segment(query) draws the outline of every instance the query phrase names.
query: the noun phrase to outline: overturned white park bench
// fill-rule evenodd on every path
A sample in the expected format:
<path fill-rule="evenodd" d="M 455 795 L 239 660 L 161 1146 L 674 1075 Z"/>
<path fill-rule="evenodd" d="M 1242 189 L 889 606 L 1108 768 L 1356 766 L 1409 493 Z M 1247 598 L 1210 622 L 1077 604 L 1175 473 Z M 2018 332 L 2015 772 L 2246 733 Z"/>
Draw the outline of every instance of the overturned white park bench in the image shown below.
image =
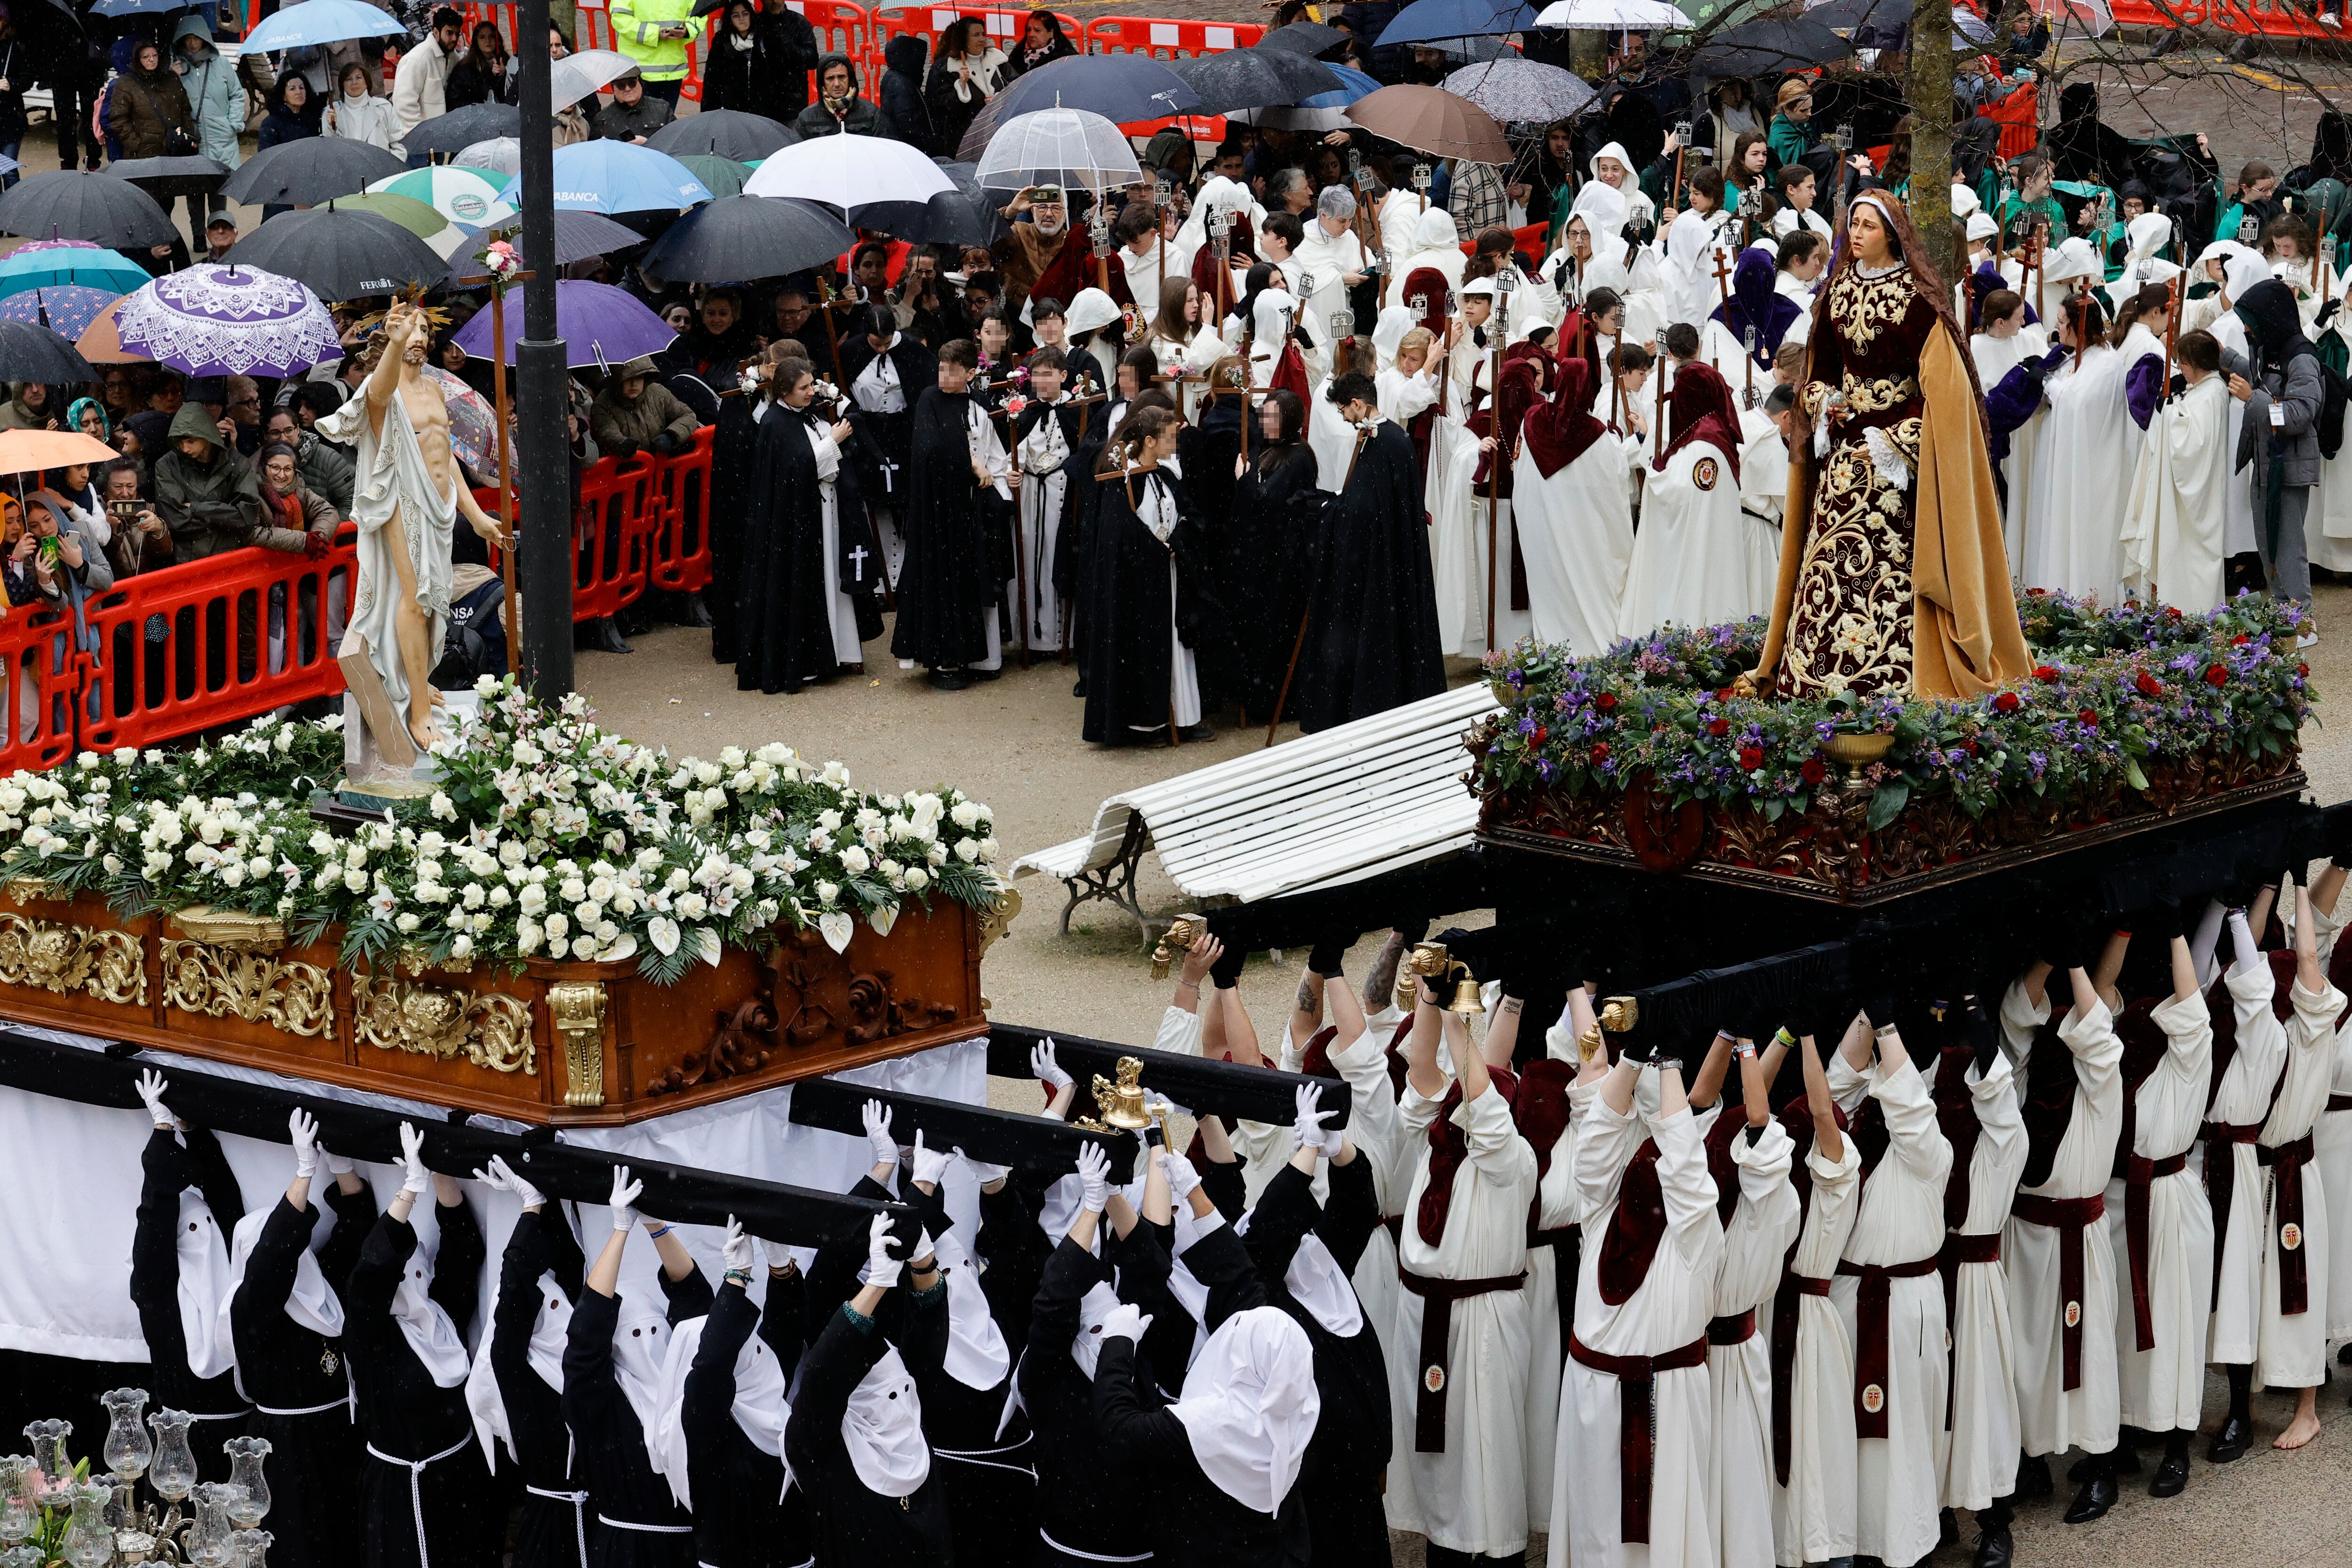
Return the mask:
<path fill-rule="evenodd" d="M 1145 851 L 1153 849 L 1186 902 L 1199 908 L 1242 902 L 1346 884 L 1463 850 L 1475 837 L 1479 802 L 1464 782 L 1471 761 L 1461 742 L 1472 724 L 1498 707 L 1482 680 L 1436 696 L 1115 795 L 1098 806 L 1090 833 L 1016 859 L 1013 876 L 1044 873 L 1064 881 L 1069 895 L 1060 921 L 1065 936 L 1075 909 L 1095 900 L 1116 904 L 1139 921 L 1147 947 L 1164 922 L 1147 916 L 1134 891 L 1135 870 Z"/>

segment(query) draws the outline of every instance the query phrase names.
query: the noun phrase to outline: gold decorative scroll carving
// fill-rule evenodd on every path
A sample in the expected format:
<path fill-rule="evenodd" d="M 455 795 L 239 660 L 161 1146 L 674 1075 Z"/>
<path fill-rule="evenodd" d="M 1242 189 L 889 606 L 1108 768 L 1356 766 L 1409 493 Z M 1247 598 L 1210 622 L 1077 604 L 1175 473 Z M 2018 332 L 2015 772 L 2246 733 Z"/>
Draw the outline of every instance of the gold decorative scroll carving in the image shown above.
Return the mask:
<path fill-rule="evenodd" d="M 45 921 L 12 914 L 0 914 L 0 984 L 42 988 L 58 995 L 79 990 L 107 1003 L 141 1005 L 148 1001 L 142 944 L 131 932 Z"/>
<path fill-rule="evenodd" d="M 538 1075 L 530 1007 L 520 999 L 496 992 L 471 994 L 380 975 L 355 982 L 356 1029 L 361 1044 L 447 1060 L 461 1058 L 478 1067 L 496 1072 Z"/>
<path fill-rule="evenodd" d="M 169 939 L 163 944 L 163 980 L 166 1006 L 220 1018 L 233 1015 L 249 1023 L 264 1023 L 284 1033 L 309 1037 L 325 1037 L 332 1027 L 332 975 L 328 970 L 309 963 L 283 961 L 269 954 L 203 941 Z"/>
<path fill-rule="evenodd" d="M 605 1001 L 603 984 L 593 981 L 571 981 L 551 984 L 545 994 L 551 1019 L 563 1044 L 567 1081 L 564 1103 L 572 1107 L 596 1107 L 604 1103 L 603 1048 L 603 1026 Z"/>

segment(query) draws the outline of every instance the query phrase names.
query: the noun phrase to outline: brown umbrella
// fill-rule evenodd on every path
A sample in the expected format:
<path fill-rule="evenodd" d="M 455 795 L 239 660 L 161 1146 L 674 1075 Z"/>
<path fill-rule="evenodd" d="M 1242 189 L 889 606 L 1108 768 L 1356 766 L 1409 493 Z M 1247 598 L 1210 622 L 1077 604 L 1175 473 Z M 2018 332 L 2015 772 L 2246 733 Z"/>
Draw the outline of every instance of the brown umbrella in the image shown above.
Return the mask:
<path fill-rule="evenodd" d="M 76 342 L 77 349 L 90 363 L 143 363 L 150 356 L 124 350 L 120 342 L 116 315 L 121 301 L 118 300 L 102 310 Z"/>
<path fill-rule="evenodd" d="M 1431 86 L 1402 84 L 1379 89 L 1346 108 L 1347 117 L 1373 134 L 1434 156 L 1487 164 L 1508 164 L 1514 156 L 1498 124 L 1487 112 L 1459 96 Z"/>

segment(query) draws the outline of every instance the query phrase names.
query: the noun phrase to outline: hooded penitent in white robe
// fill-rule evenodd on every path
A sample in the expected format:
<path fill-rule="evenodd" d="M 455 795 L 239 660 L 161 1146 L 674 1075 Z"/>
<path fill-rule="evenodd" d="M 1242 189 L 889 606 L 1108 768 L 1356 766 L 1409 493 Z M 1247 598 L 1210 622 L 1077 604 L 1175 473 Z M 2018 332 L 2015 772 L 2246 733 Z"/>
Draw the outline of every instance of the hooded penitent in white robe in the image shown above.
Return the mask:
<path fill-rule="evenodd" d="M 1689 627 L 1709 626 L 1769 613 L 1777 574 L 1780 537 L 1774 529 L 1745 514 L 1731 461 L 1711 443 L 1695 440 L 1670 456 L 1664 468 L 1648 468 L 1640 526 L 1635 537 L 1618 627 L 1622 636 L 1644 636 L 1668 624 Z"/>
<path fill-rule="evenodd" d="M 1945 1305 L 1940 1276 L 1933 1273 L 1885 1279 L 1886 1379 L 1862 1385 L 1857 1403 L 1856 1554 L 1911 1563 L 1931 1552 L 1937 1542 L 1948 1372 Z M 1891 1069 L 1875 1056 L 1867 1072 L 1857 1072 L 1840 1055 L 1829 1066 L 1833 1091 L 1843 1076 L 1878 1103 L 1889 1138 L 1885 1152 L 1864 1180 L 1857 1217 L 1841 1261 L 1859 1268 L 1914 1265 L 1939 1252 L 1943 1235 L 1942 1204 L 1953 1153 L 1918 1068 L 1904 1058 Z M 1865 1349 L 1858 1315 L 1864 1279 L 1840 1270 L 1831 1294 L 1854 1350 L 1859 1384 Z M 1860 1436 L 1860 1422 L 1883 1411 L 1885 1436 Z"/>
<path fill-rule="evenodd" d="M 2030 1197 L 2077 1200 L 2104 1195 L 2124 1108 L 2119 1067 L 2122 1049 L 2105 1005 L 2094 1001 L 2085 1012 L 2070 1013 L 2059 1028 L 2059 1044 L 2072 1054 L 2076 1083 L 2073 1110 L 2046 1180 L 2020 1193 L 2001 1246 L 2009 1279 L 2023 1451 L 2037 1458 L 2080 1447 L 2092 1455 L 2110 1452 L 2116 1442 L 2118 1415 L 2115 1336 L 2117 1263 L 2101 1224 L 2082 1228 L 2082 1294 L 2072 1300 L 2062 1286 L 2062 1230 L 2021 1217 Z M 2069 1319 L 2080 1321 L 2076 1387 L 2064 1386 L 2064 1329 Z M 2004 1002 L 2004 1013 L 2027 1010 L 2020 984 Z M 2053 1048 L 2033 1041 L 2028 1033 L 2029 1050 Z"/>
<path fill-rule="evenodd" d="M 2222 375 L 2211 374 L 2156 412 L 2134 481 L 2124 541 L 2126 586 L 2144 602 L 2162 603 L 2191 615 L 2219 608 L 2225 599 L 2223 546 L 2232 452 L 2226 444 L 2231 402 Z"/>
<path fill-rule="evenodd" d="M 1626 216 L 1622 221 L 1630 221 L 1645 227 L 1654 220 L 1656 210 L 1654 202 L 1639 185 L 1640 171 L 1622 143 L 1612 141 L 1597 151 L 1587 164 L 1591 179 L 1585 188 L 1599 185 L 1615 191 L 1626 205 Z M 1599 164 L 1603 158 L 1614 160 L 1624 170 L 1622 185 L 1608 186 L 1600 173 Z"/>
<path fill-rule="evenodd" d="M 1317 214 L 1302 215 L 1306 233 L 1294 257 L 1305 275 L 1313 278 L 1314 287 L 1306 299 L 1306 312 L 1327 339 L 1332 313 L 1349 310 L 1349 291 L 1344 280 L 1347 274 L 1366 274 L 1370 262 L 1360 236 L 1350 226 L 1334 237 L 1325 231 Z"/>
<path fill-rule="evenodd" d="M 1830 1161 L 1815 1140 L 1805 1159 L 1810 1188 L 1799 1237 L 1774 1312 L 1792 1309 L 1798 1319 L 1787 1391 L 1774 1390 L 1790 1413 L 1785 1455 L 1775 1433 L 1774 1535 L 1777 1561 L 1787 1565 L 1819 1563 L 1853 1555 L 1856 1523 L 1856 1437 L 1853 1405 L 1853 1352 L 1850 1333 L 1827 1292 L 1791 1289 L 1797 1280 L 1831 1281 L 1855 1221 L 1861 1193 L 1861 1153 L 1849 1137 L 1842 1140 L 1839 1160 Z"/>
<path fill-rule="evenodd" d="M 1542 642 L 1565 646 L 1580 658 L 1604 653 L 1618 638 L 1624 586 L 1634 547 L 1629 475 L 1647 455 L 1643 440 L 1604 432 L 1584 451 L 1547 479 L 1525 443 L 1515 462 L 1513 507 L 1528 584 L 1533 634 Z"/>
<path fill-rule="evenodd" d="M 1467 259 L 1460 248 L 1460 238 L 1452 216 L 1443 206 L 1432 206 L 1416 217 L 1403 258 L 1394 266 L 1393 276 L 1397 289 L 1402 291 L 1414 271 L 1427 267 L 1441 273 L 1458 300 Z M 1399 296 L 1391 302 L 1410 302 Z"/>
<path fill-rule="evenodd" d="M 1707 1455 L 1707 1500 L 1716 1560 L 1725 1568 L 1773 1568 L 1775 1544 L 1761 1524 L 1771 1516 L 1772 1491 L 1770 1319 L 1785 1258 L 1801 1226 L 1801 1208 L 1790 1178 L 1795 1146 L 1777 1120 L 1768 1122 L 1751 1143 L 1744 1127 L 1731 1134 L 1730 1153 L 1738 1171 L 1739 1193 L 1725 1224 L 1724 1250 L 1710 1293 L 1710 1317 L 1719 1321 L 1755 1311 L 1754 1327 L 1745 1339 L 1727 1344 L 1711 1342 L 1708 1355 L 1712 1437 Z M 1741 1104 L 1723 1104 L 1716 1114 L 1745 1121 Z"/>
<path fill-rule="evenodd" d="M 1449 411 L 1432 419 L 1424 488 L 1441 653 L 1479 658 L 1486 652 L 1484 498 L 1474 483 L 1479 462 L 1478 440 L 1459 417 L 1460 403 L 1449 396 Z M 1498 593 L 1498 607 L 1507 596 Z"/>
<path fill-rule="evenodd" d="M 2328 1107 L 2314 1126 L 2315 1160 L 2332 1216 L 2352 1216 L 2352 1024 L 2337 1031 L 2334 1049 L 2335 1068 Z M 2338 1342 L 2352 1338 L 2352 1235 L 2345 1243 L 2329 1248 L 2328 1339 Z M 2315 907 L 2318 957 L 2324 970 L 2329 967 L 2343 921 Z"/>
<path fill-rule="evenodd" d="M 1416 1452 L 1415 1418 L 1424 1376 L 1415 1353 L 1428 1301 L 1408 1289 L 1400 1297 L 1390 1353 L 1391 1403 L 1398 1431 L 1386 1496 L 1391 1527 L 1422 1532 L 1436 1544 L 1475 1555 L 1507 1555 L 1524 1552 L 1528 1531 L 1522 1441 L 1528 1340 L 1528 1304 L 1519 1289 L 1497 1289 L 1451 1302 L 1443 1453 Z M 1538 1184 L 1533 1152 L 1517 1131 L 1501 1093 L 1494 1089 L 1458 1106 L 1452 1120 L 1466 1141 L 1438 1244 L 1425 1241 L 1416 1220 L 1429 1178 L 1430 1151 L 1426 1135 L 1444 1101 L 1423 1097 L 1409 1085 L 1400 1107 L 1401 1131 L 1412 1153 L 1412 1174 L 1404 1200 L 1399 1262 L 1404 1273 L 1428 1279 L 1486 1279 L 1518 1275 L 1527 1266 L 1526 1227 Z"/>
<path fill-rule="evenodd" d="M 1688 1108 L 1647 1124 L 1634 1107 L 1620 1114 L 1596 1094 L 1578 1131 L 1575 1173 L 1586 1225 L 1575 1311 L 1575 1341 L 1602 1357 L 1660 1357 L 1704 1341 L 1725 1241 L 1701 1133 Z M 1564 1373 L 1549 1560 L 1552 1568 L 1708 1563 L 1714 1561 L 1714 1531 L 1707 1506 L 1712 1406 L 1708 1372 L 1704 1363 L 1661 1371 L 1649 1382 L 1651 1463 L 1646 1542 L 1625 1542 L 1623 1449 L 1627 1423 L 1641 1422 L 1639 1406 L 1619 1377 L 1571 1357 Z M 1654 1175 L 1664 1209 L 1663 1233 L 1639 1284 L 1619 1302 L 1605 1300 L 1600 1275 L 1606 1237 L 1616 1218 L 1629 1167 L 1646 1135 L 1655 1141 Z"/>
<path fill-rule="evenodd" d="M 1260 230 L 1266 215 L 1244 184 L 1220 175 L 1205 180 L 1193 199 L 1192 208 L 1169 248 L 1168 263 L 1171 275 L 1190 276 L 1195 257 L 1212 238 L 1207 225 L 1211 214 L 1222 212 L 1231 218 L 1234 227 L 1253 236 Z M 1229 304 L 1242 296 L 1238 286 L 1225 302 Z"/>
<path fill-rule="evenodd" d="M 2007 1283 L 2002 1265 L 1998 1259 L 1957 1264 L 1950 1328 L 1952 1338 L 1951 1413 L 1943 1479 L 1943 1506 L 1980 1510 L 2013 1491 L 2020 1450 L 2018 1412 Z M 1972 1063 L 1965 1075 L 1979 1131 L 1967 1173 L 1969 1202 L 1956 1236 L 1998 1237 L 2004 1229 L 2028 1151 L 2014 1078 L 2006 1056 L 1996 1051 L 1990 1070 L 1980 1075 Z"/>
<path fill-rule="evenodd" d="M 2095 596 L 2107 605 L 2119 601 L 2124 572 L 2123 530 L 2143 437 L 2126 407 L 2125 381 L 2133 359 L 2116 350 L 2097 345 L 2049 373 L 2042 385 L 2047 405 L 2039 437 L 2040 448 L 2060 458 L 2037 465 L 2031 477 L 2030 513 L 2023 543 L 2024 586 Z"/>
<path fill-rule="evenodd" d="M 1736 235 L 1723 215 L 1686 210 L 1678 215 L 1664 238 L 1664 274 L 1666 322 L 1702 327 L 1709 315 L 1724 299 L 1735 258 Z M 1719 261 L 1724 270 L 1719 279 L 1716 271 Z"/>
<path fill-rule="evenodd" d="M 1741 505 L 1749 517 L 1777 531 L 1782 524 L 1787 489 L 1789 456 L 1785 440 L 1777 424 L 1759 408 L 1742 411 Z"/>

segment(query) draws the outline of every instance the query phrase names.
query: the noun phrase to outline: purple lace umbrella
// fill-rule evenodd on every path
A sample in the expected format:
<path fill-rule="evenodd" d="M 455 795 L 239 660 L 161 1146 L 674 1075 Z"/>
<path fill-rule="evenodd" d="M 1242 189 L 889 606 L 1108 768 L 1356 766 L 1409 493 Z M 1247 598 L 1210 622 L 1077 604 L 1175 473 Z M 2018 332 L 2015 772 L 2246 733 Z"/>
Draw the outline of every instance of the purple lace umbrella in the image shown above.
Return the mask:
<path fill-rule="evenodd" d="M 121 296 L 110 290 L 74 285 L 32 289 L 0 300 L 0 319 L 48 327 L 68 339 L 79 339 L 103 309 Z"/>
<path fill-rule="evenodd" d="M 116 314 L 122 348 L 168 364 L 191 376 L 256 375 L 284 377 L 341 355 L 337 331 L 324 306 L 310 289 L 299 282 L 247 266 L 204 264 L 154 279 L 124 298 Z"/>
<path fill-rule="evenodd" d="M 567 279 L 557 282 L 558 334 L 565 341 L 570 368 L 614 365 L 666 349 L 677 336 L 670 327 L 642 302 L 620 288 L 587 280 Z M 470 355 L 488 360 L 502 353 L 509 365 L 514 363 L 514 343 L 523 328 L 523 311 L 518 307 L 505 310 L 505 342 L 493 344 L 493 311 L 480 310 L 456 334 L 454 341 Z"/>

